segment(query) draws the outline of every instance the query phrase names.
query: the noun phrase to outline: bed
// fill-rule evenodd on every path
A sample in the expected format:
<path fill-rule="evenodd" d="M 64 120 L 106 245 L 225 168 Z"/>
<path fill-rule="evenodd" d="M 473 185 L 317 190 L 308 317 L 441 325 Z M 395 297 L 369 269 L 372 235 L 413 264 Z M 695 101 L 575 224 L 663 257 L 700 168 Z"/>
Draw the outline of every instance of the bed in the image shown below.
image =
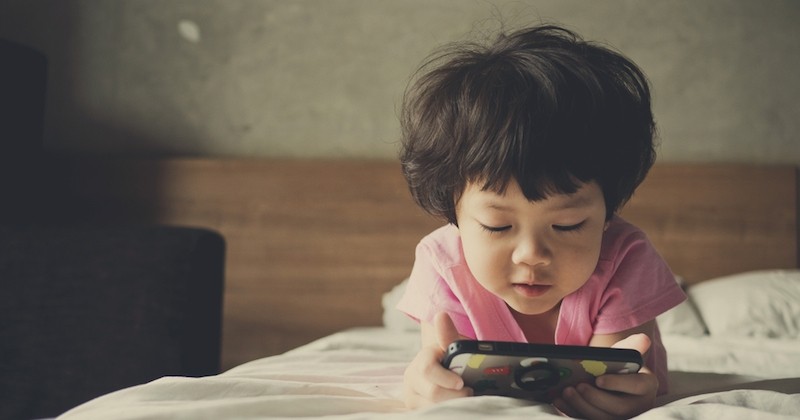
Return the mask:
<path fill-rule="evenodd" d="M 199 378 L 167 377 L 102 396 L 66 412 L 61 418 L 80 419 L 333 417 L 345 419 L 378 418 L 558 418 L 550 405 L 499 397 L 478 397 L 451 401 L 408 412 L 401 401 L 402 372 L 418 347 L 418 327 L 393 309 L 411 267 L 415 242 L 439 224 L 413 207 L 395 162 L 244 159 L 162 159 L 158 160 L 84 161 L 69 163 L 63 193 L 80 204 L 68 211 L 93 220 L 199 225 L 222 232 L 228 245 L 223 345 L 223 373 Z M 671 391 L 640 418 L 795 418 L 800 411 L 800 273 L 798 269 L 798 176 L 796 168 L 719 164 L 658 164 L 622 213 L 645 230 L 686 288 L 690 300 L 658 319 L 669 355 Z"/>

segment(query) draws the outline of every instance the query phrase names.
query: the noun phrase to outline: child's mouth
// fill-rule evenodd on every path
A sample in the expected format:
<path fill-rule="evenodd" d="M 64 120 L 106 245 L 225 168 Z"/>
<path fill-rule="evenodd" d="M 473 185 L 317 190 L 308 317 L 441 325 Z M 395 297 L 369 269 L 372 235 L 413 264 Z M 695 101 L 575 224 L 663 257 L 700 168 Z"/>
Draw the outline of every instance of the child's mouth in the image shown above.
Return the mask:
<path fill-rule="evenodd" d="M 549 291 L 552 286 L 548 285 L 535 284 L 515 283 L 513 286 L 514 290 L 519 294 L 525 297 L 537 297 L 542 295 Z"/>

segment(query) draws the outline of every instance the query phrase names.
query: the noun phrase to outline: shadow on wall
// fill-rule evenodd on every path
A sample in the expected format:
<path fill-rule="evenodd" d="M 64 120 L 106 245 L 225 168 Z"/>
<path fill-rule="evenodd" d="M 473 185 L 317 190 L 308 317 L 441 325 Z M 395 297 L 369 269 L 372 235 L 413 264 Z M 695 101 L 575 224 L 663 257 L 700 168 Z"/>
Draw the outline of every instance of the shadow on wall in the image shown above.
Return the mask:
<path fill-rule="evenodd" d="M 174 342 L 187 343 L 186 350 L 209 349 L 213 363 L 219 364 L 219 319 L 215 319 L 215 343 L 194 343 L 181 339 L 192 326 L 149 319 L 162 313 L 187 324 L 214 312 L 206 302 L 184 312 L 170 305 L 192 299 L 185 287 L 195 288 L 200 273 L 216 272 L 213 300 L 220 306 L 225 244 L 214 233 L 217 267 L 194 270 L 182 255 L 190 254 L 202 263 L 209 259 L 202 247 L 188 240 L 180 243 L 180 258 L 170 264 L 164 247 L 176 243 L 162 234 L 163 228 L 120 225 L 148 225 L 158 221 L 157 213 L 162 175 L 155 164 L 150 171 L 132 173 L 119 164 L 120 159 L 107 156 L 69 156 L 45 151 L 43 138 L 47 119 L 56 117 L 67 106 L 77 118 L 70 123 L 92 126 L 90 132 L 110 138 L 121 136 L 146 142 L 154 140 L 145 129 L 103 120 L 83 111 L 80 85 L 75 82 L 80 63 L 80 36 L 74 32 L 78 1 L 51 2 L 40 8 L 37 2 L 11 1 L 0 6 L 0 228 L 4 248 L 0 283 L 3 293 L 0 346 L 0 418 L 50 418 L 81 402 L 110 391 L 167 375 L 191 374 L 172 366 L 187 368 L 189 358 L 176 359 L 184 350 L 167 346 Z M 133 188 L 137 194 L 136 204 L 123 200 Z M 112 362 L 124 357 L 142 364 Z M 47 101 L 53 96 L 65 98 L 60 104 Z M 166 280 L 187 279 L 180 287 Z M 218 372 L 216 365 L 211 371 L 195 372 L 200 375 Z M 143 273 L 148 261 L 154 272 Z M 211 323 L 201 321 L 203 331 Z M 114 225 L 108 229 L 94 225 Z"/>
<path fill-rule="evenodd" d="M 44 139 L 58 143 L 58 139 L 71 133 L 48 132 L 48 127 L 82 127 L 72 132 L 88 133 L 96 144 L 107 142 L 137 144 L 136 150 L 159 150 L 148 145 L 169 144 L 169 139 L 157 138 L 145 127 L 132 126 L 124 121 L 110 121 L 93 111 L 81 84 L 85 78 L 78 73 L 87 66 L 80 61 L 87 59 L 82 50 L 86 35 L 79 31 L 80 20 L 86 18 L 86 2 L 67 0 L 38 7 L 36 2 L 13 1 L 3 5 L 0 20 L 0 60 L 3 64 L 0 74 L 0 161 L 2 167 L 1 193 L 6 204 L 0 212 L 1 224 L 109 224 L 116 223 L 139 224 L 156 222 L 161 174 L 155 164 L 151 173 L 133 175 L 114 162 L 132 157 L 138 158 L 155 156 L 109 154 L 105 153 L 73 154 L 46 151 Z M 135 188 L 137 196 L 141 198 L 135 206 L 114 197 L 127 195 L 113 193 L 120 188 Z M 101 199 L 80 183 L 98 182 L 107 193 Z M 66 123 L 52 123 L 64 118 L 71 118 Z"/>
<path fill-rule="evenodd" d="M 156 217 L 152 208 L 137 207 L 135 213 L 123 203 L 114 203 L 112 199 L 97 200 L 90 195 L 82 194 L 82 189 L 75 174 L 82 173 L 83 179 L 100 180 L 106 184 L 117 182 L 120 178 L 113 173 L 114 165 L 104 165 L 110 169 L 110 173 L 85 173 L 89 162 L 108 160 L 100 157 L 83 158 L 63 156 L 45 152 L 42 138 L 47 87 L 48 59 L 43 53 L 25 45 L 0 39 L 0 59 L 5 63 L 0 71 L 0 142 L 2 149 L 0 156 L 0 192 L 3 198 L 4 205 L 0 207 L 0 224 L 13 225 L 137 223 L 147 223 L 155 221 Z M 137 186 L 149 199 L 145 203 L 153 203 L 157 200 L 159 173 L 150 171 L 143 177 L 127 184 Z M 49 86 L 53 85 L 59 76 L 52 76 Z M 115 185 L 108 185 L 107 189 L 114 190 Z"/>

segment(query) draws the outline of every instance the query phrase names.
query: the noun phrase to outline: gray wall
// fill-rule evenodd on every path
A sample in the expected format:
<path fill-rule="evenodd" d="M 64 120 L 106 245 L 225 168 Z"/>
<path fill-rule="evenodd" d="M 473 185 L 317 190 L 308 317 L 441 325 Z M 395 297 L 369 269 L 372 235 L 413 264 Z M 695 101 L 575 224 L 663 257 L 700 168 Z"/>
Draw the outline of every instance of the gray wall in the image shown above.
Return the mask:
<path fill-rule="evenodd" d="M 792 0 L 670 1 L 616 1 L 316 0 L 289 1 L 223 0 L 1 0 L 0 5 L 0 36 L 35 46 L 49 55 L 50 69 L 44 146 L 50 151 L 76 153 L 298 157 L 396 157 L 399 101 L 410 74 L 431 50 L 442 43 L 498 28 L 500 19 L 512 27 L 543 20 L 559 22 L 592 39 L 607 42 L 633 58 L 651 78 L 661 137 L 660 158 L 665 161 L 726 161 L 800 164 L 800 2 Z"/>

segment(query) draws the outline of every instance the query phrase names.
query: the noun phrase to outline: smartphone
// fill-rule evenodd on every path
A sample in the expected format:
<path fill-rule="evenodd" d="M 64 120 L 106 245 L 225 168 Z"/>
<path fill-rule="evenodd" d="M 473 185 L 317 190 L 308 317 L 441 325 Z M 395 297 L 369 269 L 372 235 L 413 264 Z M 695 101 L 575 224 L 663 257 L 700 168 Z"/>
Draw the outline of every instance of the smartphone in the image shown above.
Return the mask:
<path fill-rule="evenodd" d="M 595 377 L 609 373 L 634 373 L 639 371 L 643 363 L 641 354 L 637 350 L 581 346 L 552 345 L 491 341 L 459 340 L 450 344 L 442 363 L 444 367 L 458 374 L 463 378 L 465 385 L 472 388 L 475 395 L 499 395 L 545 402 L 550 402 L 560 395 L 564 388 L 582 383 L 594 383 Z"/>

